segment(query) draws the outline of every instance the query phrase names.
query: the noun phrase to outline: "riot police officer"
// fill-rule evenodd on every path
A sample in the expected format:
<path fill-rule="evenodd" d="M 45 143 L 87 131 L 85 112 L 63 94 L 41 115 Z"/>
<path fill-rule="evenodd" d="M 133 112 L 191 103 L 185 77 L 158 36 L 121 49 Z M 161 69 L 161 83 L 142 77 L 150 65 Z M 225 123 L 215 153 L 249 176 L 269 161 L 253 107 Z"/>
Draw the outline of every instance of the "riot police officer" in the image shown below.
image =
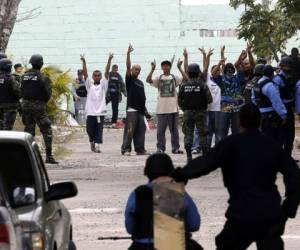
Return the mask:
<path fill-rule="evenodd" d="M 21 90 L 23 100 L 22 104 L 23 114 L 22 119 L 25 126 L 24 131 L 29 133 L 35 136 L 35 128 L 37 123 L 43 136 L 44 141 L 46 149 L 46 163 L 53 164 L 57 164 L 52 154 L 52 144 L 53 136 L 51 126 L 51 122 L 46 112 L 46 108 L 47 104 L 51 97 L 52 92 L 51 89 L 51 80 L 40 71 L 44 63 L 42 55 L 36 54 L 31 57 L 29 62 L 32 66 L 32 69 L 28 70 L 22 77 Z"/>
<path fill-rule="evenodd" d="M 0 130 L 12 130 L 16 119 L 17 111 L 19 103 L 20 95 L 20 84 L 14 78 L 11 73 L 12 66 L 12 62 L 6 58 L 2 58 L 4 59 L 0 59 Z"/>
<path fill-rule="evenodd" d="M 181 85 L 178 97 L 178 101 L 180 108 L 184 111 L 183 120 L 183 128 L 185 149 L 187 154 L 187 158 L 188 162 L 192 160 L 192 155 L 191 150 L 193 142 L 193 137 L 194 131 L 195 125 L 199 132 L 200 139 L 200 143 L 202 148 L 203 154 L 207 153 L 210 147 L 207 140 L 208 131 L 207 122 L 207 110 L 208 106 L 212 101 L 212 97 L 208 87 L 205 82 L 205 79 L 201 76 L 201 72 L 200 68 L 198 64 L 190 64 L 187 70 L 188 80 Z"/>

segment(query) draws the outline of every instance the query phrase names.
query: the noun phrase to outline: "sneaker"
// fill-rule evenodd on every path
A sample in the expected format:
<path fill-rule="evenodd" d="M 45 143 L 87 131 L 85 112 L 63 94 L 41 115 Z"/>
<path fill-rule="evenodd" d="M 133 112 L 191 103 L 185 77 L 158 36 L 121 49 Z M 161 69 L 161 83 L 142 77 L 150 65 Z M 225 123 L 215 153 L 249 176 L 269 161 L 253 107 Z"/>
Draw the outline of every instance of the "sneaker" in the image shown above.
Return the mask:
<path fill-rule="evenodd" d="M 140 156 L 145 155 L 150 155 L 145 149 L 144 151 L 140 151 L 136 152 L 136 155 Z"/>
<path fill-rule="evenodd" d="M 163 153 L 165 152 L 161 149 L 157 149 L 156 153 Z"/>
<path fill-rule="evenodd" d="M 92 152 L 95 152 L 95 143 L 94 142 L 90 142 L 90 147 Z"/>
<path fill-rule="evenodd" d="M 97 153 L 101 153 L 100 146 L 100 144 L 95 144 L 95 151 L 93 152 Z"/>
<path fill-rule="evenodd" d="M 47 156 L 46 159 L 46 164 L 58 164 L 58 163 L 54 158 L 52 155 L 51 156 Z"/>
<path fill-rule="evenodd" d="M 192 149 L 192 154 L 196 155 L 202 153 L 198 150 L 194 149 L 193 151 Z"/>
<path fill-rule="evenodd" d="M 131 152 L 127 151 L 123 151 L 122 149 L 121 154 L 124 156 L 131 156 Z"/>
<path fill-rule="evenodd" d="M 185 153 L 181 150 L 177 149 L 176 150 L 172 150 L 172 153 L 175 154 L 181 154 Z"/>

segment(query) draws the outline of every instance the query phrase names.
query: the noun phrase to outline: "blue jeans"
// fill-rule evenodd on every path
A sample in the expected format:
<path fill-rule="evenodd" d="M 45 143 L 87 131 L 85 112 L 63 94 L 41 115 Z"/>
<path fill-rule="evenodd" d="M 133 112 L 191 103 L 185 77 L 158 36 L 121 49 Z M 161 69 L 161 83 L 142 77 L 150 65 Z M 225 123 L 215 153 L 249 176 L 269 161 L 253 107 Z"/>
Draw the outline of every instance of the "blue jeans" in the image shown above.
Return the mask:
<path fill-rule="evenodd" d="M 216 117 L 217 130 L 216 135 L 217 140 L 219 141 L 223 139 L 227 136 L 228 136 L 229 130 L 229 128 L 231 128 L 231 132 L 232 134 L 236 134 L 239 133 L 240 129 L 239 112 L 228 113 L 226 112 L 220 112 Z"/>

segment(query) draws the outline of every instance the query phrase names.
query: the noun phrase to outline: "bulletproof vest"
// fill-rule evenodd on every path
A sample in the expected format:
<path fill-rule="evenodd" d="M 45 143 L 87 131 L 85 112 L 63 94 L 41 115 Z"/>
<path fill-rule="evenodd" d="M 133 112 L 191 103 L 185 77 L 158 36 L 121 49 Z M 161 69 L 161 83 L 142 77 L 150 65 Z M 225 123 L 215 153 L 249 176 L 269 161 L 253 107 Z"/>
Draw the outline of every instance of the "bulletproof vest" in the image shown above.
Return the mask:
<path fill-rule="evenodd" d="M 283 75 L 282 74 L 278 74 L 278 75 L 282 80 L 284 82 L 284 86 L 279 88 L 280 93 L 280 97 L 284 100 L 293 100 L 295 95 L 295 87 L 292 83 L 292 79 L 291 78 L 287 78 Z"/>
<path fill-rule="evenodd" d="M 171 75 L 172 79 L 163 79 L 164 74 L 159 77 L 159 89 L 160 97 L 175 97 L 176 85 L 176 79 L 174 75 Z"/>
<path fill-rule="evenodd" d="M 272 104 L 269 98 L 265 95 L 262 92 L 263 87 L 268 83 L 273 82 L 269 79 L 267 79 L 263 81 L 259 83 L 258 83 L 253 87 L 255 100 L 258 107 L 261 108 L 267 108 L 272 107 Z"/>
<path fill-rule="evenodd" d="M 117 75 L 113 75 L 111 72 L 109 75 L 109 82 L 108 89 L 110 90 L 119 91 L 120 87 L 120 79 L 118 73 Z"/>
<path fill-rule="evenodd" d="M 19 100 L 18 96 L 15 93 L 12 86 L 14 79 L 11 74 L 5 73 L 0 73 L 0 103 L 17 103 Z"/>
<path fill-rule="evenodd" d="M 261 77 L 257 76 L 254 77 L 254 78 L 247 82 L 247 83 L 243 92 L 243 96 L 245 100 L 246 105 L 248 103 L 252 103 L 251 96 L 252 98 L 252 90 L 254 87 L 258 82 Z"/>
<path fill-rule="evenodd" d="M 180 91 L 183 93 L 182 108 L 184 110 L 206 110 L 208 107 L 208 103 L 205 88 L 205 83 L 203 80 L 199 79 L 192 79 L 183 84 Z"/>
<path fill-rule="evenodd" d="M 136 207 L 134 215 L 134 227 L 133 238 L 136 239 L 150 238 L 151 240 L 153 237 L 153 193 L 152 188 L 149 187 L 145 185 L 141 186 L 140 186 L 135 190 L 136 200 Z"/>
<path fill-rule="evenodd" d="M 79 82 L 79 80 L 77 80 L 80 86 L 76 89 L 76 94 L 80 97 L 87 97 L 87 92 L 85 84 L 83 82 Z"/>
<path fill-rule="evenodd" d="M 36 101 L 40 101 L 47 102 L 47 96 L 45 87 L 45 83 L 42 75 L 41 72 L 37 71 L 29 71 L 22 76 L 21 89 L 21 94 L 23 99 L 25 100 Z"/>

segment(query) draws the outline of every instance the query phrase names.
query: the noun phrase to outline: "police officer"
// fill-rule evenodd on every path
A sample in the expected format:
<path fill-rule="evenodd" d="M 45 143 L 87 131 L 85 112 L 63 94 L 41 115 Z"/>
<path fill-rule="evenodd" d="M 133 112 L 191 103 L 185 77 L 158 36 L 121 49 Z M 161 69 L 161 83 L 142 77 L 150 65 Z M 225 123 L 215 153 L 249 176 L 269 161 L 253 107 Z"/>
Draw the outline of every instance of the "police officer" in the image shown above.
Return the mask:
<path fill-rule="evenodd" d="M 46 112 L 46 108 L 47 104 L 51 97 L 52 92 L 51 89 L 51 83 L 50 79 L 41 73 L 41 69 L 44 63 L 41 55 L 36 54 L 32 56 L 29 62 L 32 66 L 32 69 L 28 70 L 22 77 L 21 91 L 23 100 L 22 105 L 23 110 L 23 114 L 22 119 L 25 126 L 25 131 L 35 136 L 35 128 L 37 123 L 43 136 L 44 141 L 46 149 L 46 163 L 53 164 L 57 164 L 52 154 L 52 144 L 53 136 L 51 126 L 51 122 Z"/>
<path fill-rule="evenodd" d="M 12 63 L 8 58 L 0 59 L 0 130 L 12 130 L 16 119 L 17 111 L 19 103 L 20 95 L 20 83 L 15 80 L 11 73 L 12 67 Z"/>
<path fill-rule="evenodd" d="M 245 104 L 250 103 L 252 103 L 252 97 L 251 99 L 252 94 L 252 90 L 253 88 L 261 78 L 263 75 L 263 70 L 265 65 L 261 64 L 257 64 L 259 65 L 256 65 L 254 70 L 254 74 L 253 78 L 249 81 L 247 83 L 244 90 L 243 95 L 245 100 Z"/>
<path fill-rule="evenodd" d="M 263 71 L 263 76 L 254 87 L 252 93 L 252 100 L 258 107 L 261 113 L 261 128 L 263 133 L 271 137 L 276 140 L 280 143 L 282 142 L 282 133 L 281 129 L 286 119 L 287 115 L 287 111 L 280 97 L 278 90 L 274 84 L 273 80 L 274 74 L 274 68 L 270 65 L 265 65 Z"/>
<path fill-rule="evenodd" d="M 203 154 L 206 154 L 210 147 L 207 140 L 208 131 L 207 122 L 207 112 L 208 104 L 212 103 L 212 96 L 207 85 L 206 86 L 205 80 L 201 74 L 200 68 L 198 64 L 190 64 L 187 69 L 188 80 L 181 85 L 179 92 L 178 99 L 178 103 L 180 107 L 184 112 L 183 117 L 183 128 L 185 149 L 187 154 L 187 161 L 192 161 L 192 155 L 191 150 L 193 142 L 193 137 L 195 125 L 199 132 L 200 140 L 200 144 L 202 148 Z"/>
<path fill-rule="evenodd" d="M 285 123 L 282 128 L 282 139 L 283 147 L 291 156 L 293 148 L 293 144 L 295 137 L 295 122 L 294 111 L 295 93 L 296 85 L 293 81 L 292 66 L 293 62 L 292 58 L 287 56 L 282 58 L 279 65 L 280 71 L 278 75 L 274 77 L 273 81 L 274 81 L 275 85 L 279 88 L 280 96 L 286 108 L 287 112 L 287 118 Z"/>
<path fill-rule="evenodd" d="M 179 168 L 174 171 L 171 176 L 179 181 L 196 178 L 206 175 L 220 167 L 222 169 L 224 184 L 228 190 L 229 194 L 229 206 L 226 212 L 227 221 L 222 231 L 216 238 L 217 250 L 247 249 L 255 241 L 259 250 L 284 250 L 284 244 L 281 238 L 288 218 L 295 218 L 300 201 L 300 170 L 294 159 L 283 150 L 281 146 L 268 137 L 263 135 L 259 130 L 260 120 L 260 113 L 257 107 L 252 104 L 245 104 L 240 111 L 240 123 L 242 128 L 242 132 L 238 134 L 229 136 L 220 142 L 204 156 L 195 159 L 189 163 L 183 169 Z M 286 189 L 285 200 L 281 203 L 281 197 L 276 185 L 278 171 L 283 175 L 284 182 Z"/>

